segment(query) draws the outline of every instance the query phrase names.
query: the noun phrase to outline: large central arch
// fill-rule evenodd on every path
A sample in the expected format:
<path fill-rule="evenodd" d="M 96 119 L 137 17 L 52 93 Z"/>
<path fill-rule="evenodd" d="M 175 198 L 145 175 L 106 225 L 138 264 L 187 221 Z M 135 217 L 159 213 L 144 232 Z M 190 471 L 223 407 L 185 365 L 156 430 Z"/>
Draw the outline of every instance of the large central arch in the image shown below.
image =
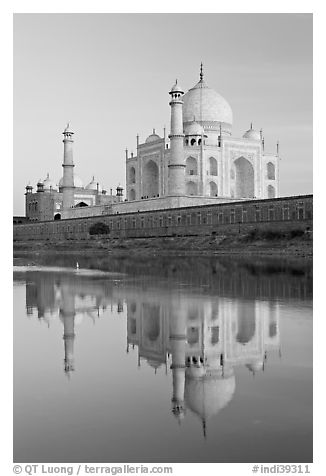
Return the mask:
<path fill-rule="evenodd" d="M 255 194 L 254 177 L 254 169 L 252 165 L 248 160 L 243 157 L 240 157 L 234 161 L 235 171 L 235 198 L 254 198 Z"/>
<path fill-rule="evenodd" d="M 143 171 L 143 197 L 146 197 L 150 198 L 155 197 L 159 195 L 159 169 L 157 164 L 152 159 L 145 164 Z"/>

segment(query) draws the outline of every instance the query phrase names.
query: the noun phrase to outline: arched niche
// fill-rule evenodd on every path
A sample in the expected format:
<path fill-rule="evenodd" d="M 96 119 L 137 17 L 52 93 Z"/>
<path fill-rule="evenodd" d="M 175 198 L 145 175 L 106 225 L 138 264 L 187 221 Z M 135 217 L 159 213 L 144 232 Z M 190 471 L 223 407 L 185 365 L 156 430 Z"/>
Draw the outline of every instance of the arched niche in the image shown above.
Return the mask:
<path fill-rule="evenodd" d="M 240 157 L 234 161 L 235 173 L 235 198 L 254 198 L 255 194 L 254 179 L 254 169 L 250 161 L 243 157 Z"/>
<path fill-rule="evenodd" d="M 190 181 L 186 183 L 186 195 L 197 195 L 197 184 L 191 181 Z"/>

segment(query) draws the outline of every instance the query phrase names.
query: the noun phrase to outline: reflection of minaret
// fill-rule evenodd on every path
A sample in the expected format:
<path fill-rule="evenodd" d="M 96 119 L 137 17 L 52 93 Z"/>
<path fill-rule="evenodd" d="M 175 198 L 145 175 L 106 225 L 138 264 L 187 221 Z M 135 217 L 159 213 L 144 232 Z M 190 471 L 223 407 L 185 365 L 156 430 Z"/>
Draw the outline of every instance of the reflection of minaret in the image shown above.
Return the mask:
<path fill-rule="evenodd" d="M 172 412 L 177 417 L 179 421 L 184 417 L 185 408 L 184 403 L 185 373 L 185 363 L 186 341 L 186 325 L 187 319 L 185 306 L 175 304 L 171 310 L 169 323 L 170 325 L 170 349 L 172 356 L 172 364 L 171 366 L 173 378 Z"/>
<path fill-rule="evenodd" d="M 62 306 L 60 310 L 60 318 L 62 319 L 64 327 L 64 335 L 63 333 L 65 355 L 64 362 L 64 370 L 69 377 L 71 371 L 74 371 L 74 343 L 75 335 L 74 331 L 75 309 L 75 298 L 70 289 L 63 284 L 62 291 Z"/>

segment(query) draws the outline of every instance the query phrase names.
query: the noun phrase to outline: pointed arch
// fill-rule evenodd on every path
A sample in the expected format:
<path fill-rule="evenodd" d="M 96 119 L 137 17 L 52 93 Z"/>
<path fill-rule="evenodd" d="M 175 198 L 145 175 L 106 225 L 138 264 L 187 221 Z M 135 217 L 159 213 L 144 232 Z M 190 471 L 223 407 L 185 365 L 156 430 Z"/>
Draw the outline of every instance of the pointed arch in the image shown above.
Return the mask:
<path fill-rule="evenodd" d="M 186 175 L 197 175 L 198 173 L 197 160 L 193 157 L 191 156 L 186 159 Z"/>
<path fill-rule="evenodd" d="M 197 184 L 195 182 L 189 181 L 186 184 L 186 194 L 189 195 L 196 195 L 198 194 L 197 189 Z"/>
<path fill-rule="evenodd" d="M 209 184 L 209 192 L 210 196 L 217 196 L 218 194 L 218 188 L 216 183 L 212 181 Z"/>
<path fill-rule="evenodd" d="M 272 162 L 268 162 L 267 165 L 267 178 L 270 180 L 275 180 L 275 166 Z"/>
<path fill-rule="evenodd" d="M 210 157 L 209 160 L 209 175 L 216 176 L 218 175 L 218 170 L 217 161 L 214 157 Z"/>
<path fill-rule="evenodd" d="M 132 201 L 136 199 L 136 193 L 134 189 L 131 189 L 129 192 L 129 200 Z"/>
<path fill-rule="evenodd" d="M 254 198 L 255 194 L 254 179 L 254 169 L 250 161 L 243 157 L 240 157 L 234 161 L 235 171 L 235 198 Z"/>
<path fill-rule="evenodd" d="M 159 168 L 156 162 L 150 159 L 145 165 L 143 169 L 143 191 L 142 196 L 150 198 L 155 197 L 159 195 Z"/>
<path fill-rule="evenodd" d="M 136 181 L 136 172 L 134 167 L 132 165 L 129 169 L 129 182 L 130 184 L 134 184 Z"/>
<path fill-rule="evenodd" d="M 267 190 L 267 194 L 268 198 L 275 198 L 276 194 L 275 191 L 275 187 L 271 185 L 268 185 Z"/>

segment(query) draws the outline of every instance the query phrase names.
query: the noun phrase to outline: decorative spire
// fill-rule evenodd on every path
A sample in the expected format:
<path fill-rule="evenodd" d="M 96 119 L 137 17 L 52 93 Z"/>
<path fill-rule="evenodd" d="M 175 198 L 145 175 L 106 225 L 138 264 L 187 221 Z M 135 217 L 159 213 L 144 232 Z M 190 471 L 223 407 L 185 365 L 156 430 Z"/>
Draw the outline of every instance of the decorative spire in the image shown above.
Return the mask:
<path fill-rule="evenodd" d="M 277 141 L 276 148 L 277 154 L 279 154 L 279 141 Z"/>
<path fill-rule="evenodd" d="M 205 439 L 207 439 L 206 424 L 206 420 L 204 419 L 203 418 L 202 423 L 203 435 Z"/>
<path fill-rule="evenodd" d="M 250 130 L 254 129 L 253 128 L 253 123 L 251 122 L 250 126 Z"/>
<path fill-rule="evenodd" d="M 204 80 L 203 79 L 203 64 L 201 61 L 200 70 L 200 81 Z"/>

